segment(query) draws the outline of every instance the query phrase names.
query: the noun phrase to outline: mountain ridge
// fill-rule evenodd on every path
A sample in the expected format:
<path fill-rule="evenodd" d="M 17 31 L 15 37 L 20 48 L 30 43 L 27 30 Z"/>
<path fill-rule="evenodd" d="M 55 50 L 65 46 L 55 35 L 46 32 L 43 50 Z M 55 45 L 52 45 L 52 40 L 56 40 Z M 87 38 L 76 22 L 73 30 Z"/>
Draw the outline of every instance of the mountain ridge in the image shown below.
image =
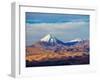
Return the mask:
<path fill-rule="evenodd" d="M 39 43 L 40 42 L 51 44 L 53 45 L 60 44 L 68 46 L 76 44 L 77 42 L 81 42 L 83 40 L 79 38 L 78 38 L 65 42 L 62 41 L 58 39 L 53 35 L 51 34 L 49 34 L 45 36 L 41 39 L 40 39 Z"/>
<path fill-rule="evenodd" d="M 28 50 L 29 52 L 28 48 L 32 47 L 30 48 L 32 48 L 31 50 L 34 54 L 35 52 L 36 51 L 32 50 L 33 49 L 38 50 L 48 51 L 53 52 L 58 52 L 56 53 L 60 52 L 58 53 L 63 52 L 74 51 L 72 52 L 78 51 L 76 52 L 81 51 L 89 51 L 89 41 L 88 40 L 84 40 L 78 39 L 72 40 L 65 43 L 63 41 L 59 40 L 54 36 L 50 34 L 47 35 L 41 39 L 39 39 L 41 40 L 32 45 L 27 47 L 27 52 Z"/>
<path fill-rule="evenodd" d="M 41 39 L 35 43 L 30 46 L 26 46 L 26 67 L 44 66 L 62 65 L 70 65 L 85 64 L 89 64 L 89 49 L 90 51 L 89 44 L 89 40 L 82 40 L 78 38 L 73 40 L 68 41 L 65 43 L 62 41 L 57 39 L 55 36 L 51 35 L 47 35 L 45 36 Z"/>

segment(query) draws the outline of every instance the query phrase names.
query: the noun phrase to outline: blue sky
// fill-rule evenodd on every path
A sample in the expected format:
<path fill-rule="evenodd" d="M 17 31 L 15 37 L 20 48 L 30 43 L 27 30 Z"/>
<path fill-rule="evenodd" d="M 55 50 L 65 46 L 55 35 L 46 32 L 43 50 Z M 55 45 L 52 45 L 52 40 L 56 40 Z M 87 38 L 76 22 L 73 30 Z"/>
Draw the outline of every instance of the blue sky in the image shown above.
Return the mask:
<path fill-rule="evenodd" d="M 26 20 L 25 18 L 26 22 L 25 20 L 26 24 L 26 45 L 30 45 L 40 40 L 41 38 L 50 33 L 54 35 L 59 39 L 65 42 L 69 40 L 71 40 L 77 38 L 85 39 L 89 39 L 89 15 L 69 14 L 63 14 L 47 13 L 38 13 L 30 12 L 26 12 Z"/>
<path fill-rule="evenodd" d="M 89 16 L 85 15 L 81 15 L 69 14 L 65 15 L 67 14 L 58 14 L 44 13 L 36 13 L 30 12 L 26 12 L 26 23 L 31 23 L 29 24 L 38 23 L 58 23 L 71 22 L 83 21 L 88 22 L 89 20 Z"/>

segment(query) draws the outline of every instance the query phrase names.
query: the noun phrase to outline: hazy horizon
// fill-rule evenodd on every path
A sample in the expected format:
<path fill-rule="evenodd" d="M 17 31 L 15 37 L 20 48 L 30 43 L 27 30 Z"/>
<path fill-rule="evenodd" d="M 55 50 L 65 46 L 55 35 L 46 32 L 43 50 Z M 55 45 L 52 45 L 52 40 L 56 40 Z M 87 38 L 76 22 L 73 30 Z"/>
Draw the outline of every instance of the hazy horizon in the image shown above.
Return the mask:
<path fill-rule="evenodd" d="M 89 39 L 89 15 L 69 14 L 63 14 L 47 13 L 38 13 L 30 12 L 26 12 L 25 17 L 26 15 L 26 22 L 25 20 L 26 24 L 26 45 L 30 45 L 38 41 L 46 35 L 50 33 L 52 34 L 59 39 L 65 42 L 69 40 L 75 39 L 78 38 L 85 39 Z"/>

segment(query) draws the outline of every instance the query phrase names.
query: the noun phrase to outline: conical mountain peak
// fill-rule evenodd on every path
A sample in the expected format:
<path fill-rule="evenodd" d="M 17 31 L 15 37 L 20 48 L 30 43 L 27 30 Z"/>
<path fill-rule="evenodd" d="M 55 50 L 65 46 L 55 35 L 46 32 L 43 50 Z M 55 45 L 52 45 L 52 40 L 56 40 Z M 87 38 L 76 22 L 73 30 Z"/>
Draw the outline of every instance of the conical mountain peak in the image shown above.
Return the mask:
<path fill-rule="evenodd" d="M 53 42 L 56 38 L 51 34 L 49 34 L 45 36 L 39 41 L 46 42 Z"/>
<path fill-rule="evenodd" d="M 64 43 L 63 42 L 57 39 L 54 35 L 50 34 L 49 34 L 45 36 L 39 41 L 42 42 L 44 45 L 45 43 L 47 47 L 48 44 L 50 46 L 54 46 L 60 44 Z"/>

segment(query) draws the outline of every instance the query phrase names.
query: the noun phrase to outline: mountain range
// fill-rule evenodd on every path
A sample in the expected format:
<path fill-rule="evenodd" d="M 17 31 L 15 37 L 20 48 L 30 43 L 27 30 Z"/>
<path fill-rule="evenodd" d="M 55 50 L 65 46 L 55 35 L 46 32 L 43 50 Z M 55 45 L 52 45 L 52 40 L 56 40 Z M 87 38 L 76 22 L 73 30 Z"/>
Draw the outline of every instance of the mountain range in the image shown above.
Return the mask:
<path fill-rule="evenodd" d="M 26 50 L 27 54 L 35 54 L 40 51 L 42 50 L 43 51 L 47 51 L 59 53 L 62 52 L 70 52 L 68 51 L 75 52 L 81 52 L 79 51 L 83 52 L 81 51 L 85 52 L 83 51 L 88 52 L 89 52 L 89 40 L 82 40 L 78 38 L 76 39 L 65 42 L 62 41 L 56 38 L 54 35 L 49 34 L 47 35 L 34 44 L 30 45 L 32 46 L 27 46 Z"/>
<path fill-rule="evenodd" d="M 61 40 L 60 40 L 53 35 L 49 34 L 43 37 L 43 38 L 29 46 L 26 46 L 26 67 L 45 66 L 50 66 L 65 65 L 73 65 L 84 64 L 88 64 L 90 63 L 89 56 L 89 48 L 90 50 L 89 44 L 89 40 L 83 40 L 79 38 L 76 38 L 76 39 L 64 42 Z"/>
<path fill-rule="evenodd" d="M 89 64 L 89 40 L 83 40 L 78 38 L 76 39 L 64 42 L 61 40 L 60 40 L 53 35 L 49 34 L 43 37 L 43 38 L 29 46 L 26 46 L 26 67 L 44 66 L 50 66 L 65 65 L 72 65 L 85 64 Z"/>
<path fill-rule="evenodd" d="M 55 45 L 59 44 L 69 46 L 69 45 L 73 45 L 78 42 L 81 42 L 81 39 L 77 39 L 79 38 L 72 40 L 66 42 L 66 43 L 58 39 L 54 36 L 50 34 L 47 35 L 40 40 L 40 42 L 47 43 L 49 45 L 55 46 Z"/>

